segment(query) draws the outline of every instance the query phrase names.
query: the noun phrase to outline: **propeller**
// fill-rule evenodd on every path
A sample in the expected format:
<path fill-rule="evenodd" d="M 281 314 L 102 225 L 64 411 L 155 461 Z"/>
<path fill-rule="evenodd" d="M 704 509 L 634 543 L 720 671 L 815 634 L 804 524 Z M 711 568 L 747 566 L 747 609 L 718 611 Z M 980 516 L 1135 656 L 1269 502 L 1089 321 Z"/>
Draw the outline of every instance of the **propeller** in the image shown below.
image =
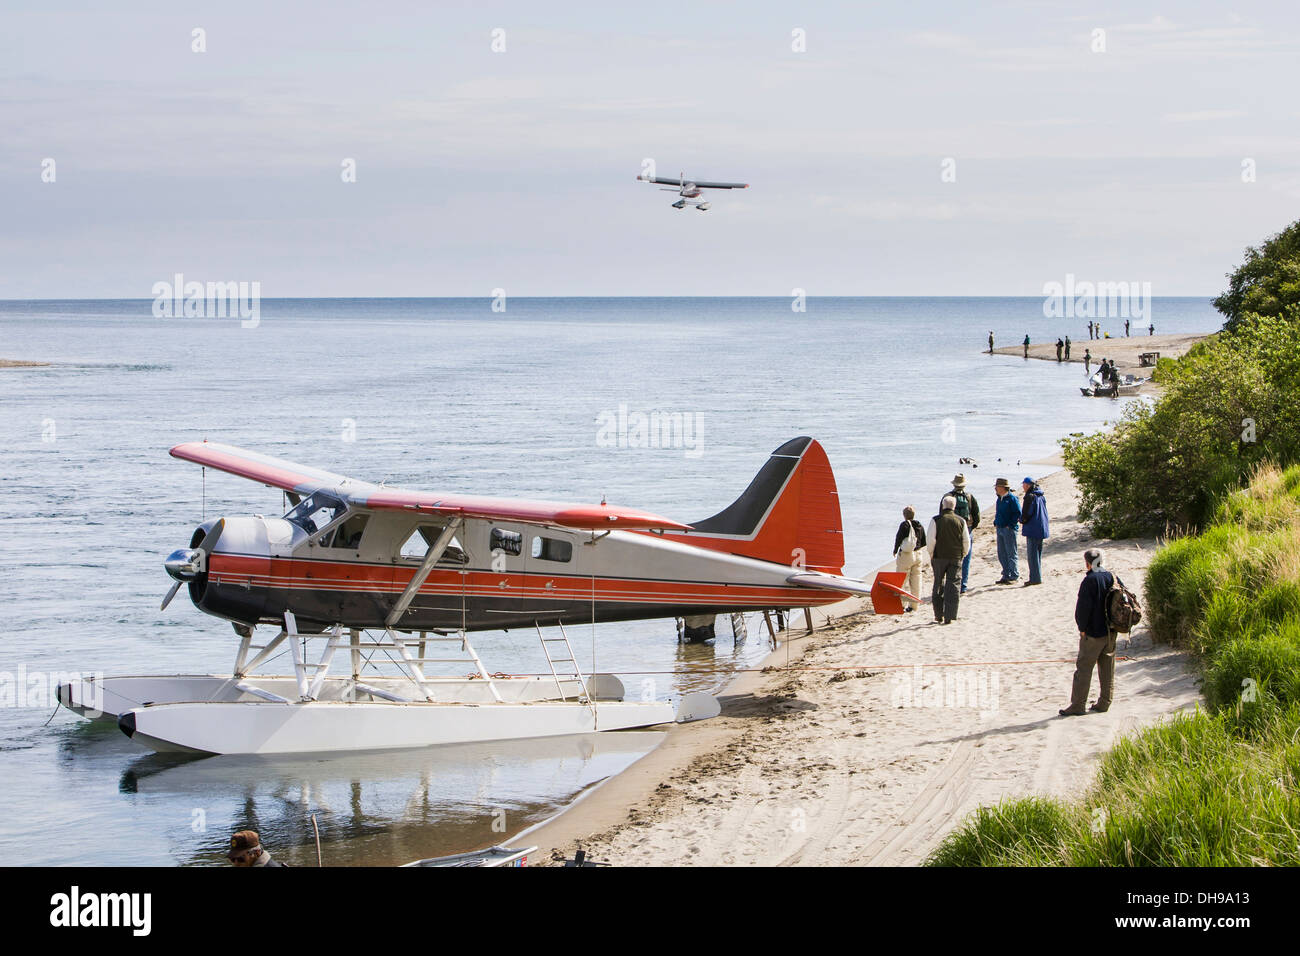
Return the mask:
<path fill-rule="evenodd" d="M 160 610 L 165 610 L 177 593 L 182 585 L 192 581 L 206 571 L 207 560 L 222 535 L 225 522 L 223 518 L 218 520 L 195 547 L 187 549 L 179 549 L 171 553 L 164 562 L 166 572 L 176 580 L 161 603 Z"/>

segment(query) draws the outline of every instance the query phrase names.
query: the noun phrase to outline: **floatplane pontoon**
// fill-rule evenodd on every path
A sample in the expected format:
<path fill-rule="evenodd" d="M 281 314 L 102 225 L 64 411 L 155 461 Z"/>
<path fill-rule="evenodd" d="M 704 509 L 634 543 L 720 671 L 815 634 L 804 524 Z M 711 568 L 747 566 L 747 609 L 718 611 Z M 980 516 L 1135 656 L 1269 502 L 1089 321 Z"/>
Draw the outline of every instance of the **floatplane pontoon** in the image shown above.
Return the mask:
<path fill-rule="evenodd" d="M 671 700 L 629 700 L 615 674 L 584 673 L 564 625 L 822 606 L 852 594 L 870 595 L 876 612 L 901 613 L 901 574 L 881 573 L 872 587 L 843 576 L 842 528 L 835 481 L 823 448 L 808 437 L 778 447 L 739 499 L 714 517 L 688 525 L 636 509 L 407 491 L 368 483 L 217 443 L 197 442 L 175 446 L 172 456 L 283 489 L 292 508 L 282 517 L 228 517 L 204 523 L 164 564 L 175 583 L 162 603 L 164 610 L 183 584 L 198 609 L 231 621 L 240 640 L 232 675 L 126 676 L 61 684 L 60 703 L 85 717 L 114 720 L 129 737 L 157 751 L 260 754 L 383 749 L 578 734 L 708 718 L 719 712 L 711 695 L 690 694 Z M 489 673 L 469 640 L 472 631 L 536 630 L 550 673 L 517 677 Z M 258 672 L 287 651 L 293 674 Z M 463 668 L 456 676 L 427 674 L 428 665 Z M 331 674 L 339 659 L 351 666 Z"/>

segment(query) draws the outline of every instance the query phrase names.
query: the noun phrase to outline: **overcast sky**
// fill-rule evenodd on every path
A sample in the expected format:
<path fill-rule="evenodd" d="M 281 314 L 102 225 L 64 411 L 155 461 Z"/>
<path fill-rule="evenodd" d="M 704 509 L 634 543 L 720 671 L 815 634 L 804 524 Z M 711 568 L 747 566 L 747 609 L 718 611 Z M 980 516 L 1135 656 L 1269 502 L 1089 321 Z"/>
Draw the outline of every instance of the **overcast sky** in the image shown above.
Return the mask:
<path fill-rule="evenodd" d="M 449 3 L 0 3 L 0 298 L 150 297 L 152 284 L 182 271 L 188 279 L 261 281 L 263 296 L 324 296 L 571 295 L 808 295 L 1042 294 L 1044 283 L 1065 278 L 1150 281 L 1155 295 L 1215 295 L 1243 250 L 1300 216 L 1300 11 L 1296 4 L 864 3 Z M 751 189 L 718 195 L 710 212 L 670 209 L 674 196 L 634 180 L 649 157 L 663 174 L 746 181 Z M 356 183 L 342 182 L 342 161 L 356 160 Z M 206 52 L 192 52 L 194 28 L 205 30 Z M 806 52 L 792 50 L 794 30 L 806 31 Z M 44 160 L 54 159 L 55 182 L 42 182 Z M 1243 182 L 1243 161 L 1253 160 L 1256 182 Z M 504 53 L 491 50 L 496 29 L 504 30 Z"/>

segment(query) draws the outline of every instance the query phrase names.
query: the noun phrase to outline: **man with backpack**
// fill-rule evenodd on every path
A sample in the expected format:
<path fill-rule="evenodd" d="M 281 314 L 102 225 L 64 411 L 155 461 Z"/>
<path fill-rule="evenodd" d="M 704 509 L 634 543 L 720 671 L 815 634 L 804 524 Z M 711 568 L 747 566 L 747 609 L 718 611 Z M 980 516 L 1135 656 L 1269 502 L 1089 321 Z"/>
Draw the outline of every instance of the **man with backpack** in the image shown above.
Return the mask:
<path fill-rule="evenodd" d="M 1105 553 L 1095 548 L 1083 552 L 1087 571 L 1078 591 L 1075 613 L 1080 641 L 1069 707 L 1058 711 L 1061 716 L 1083 716 L 1094 665 L 1098 672 L 1100 688 L 1098 699 L 1089 709 L 1095 712 L 1106 712 L 1112 703 L 1117 632 L 1108 610 L 1116 583 L 1115 576 L 1102 566 Z"/>
<path fill-rule="evenodd" d="M 964 475 L 959 473 L 952 479 L 952 488 L 945 497 L 950 496 L 955 500 L 954 513 L 965 521 L 968 531 L 971 535 L 980 521 L 980 512 L 977 500 L 965 490 L 966 482 Z M 962 560 L 960 582 L 960 594 L 966 593 L 968 584 L 971 558 L 973 547 L 966 551 Z"/>
<path fill-rule="evenodd" d="M 904 519 L 897 530 L 894 545 L 894 553 L 896 560 L 896 570 L 908 574 L 905 580 L 906 590 L 919 597 L 921 596 L 922 573 L 922 562 L 927 542 L 925 530 L 916 519 L 913 507 L 908 506 L 903 509 Z M 903 598 L 904 611 L 915 611 L 917 604 L 913 600 Z"/>

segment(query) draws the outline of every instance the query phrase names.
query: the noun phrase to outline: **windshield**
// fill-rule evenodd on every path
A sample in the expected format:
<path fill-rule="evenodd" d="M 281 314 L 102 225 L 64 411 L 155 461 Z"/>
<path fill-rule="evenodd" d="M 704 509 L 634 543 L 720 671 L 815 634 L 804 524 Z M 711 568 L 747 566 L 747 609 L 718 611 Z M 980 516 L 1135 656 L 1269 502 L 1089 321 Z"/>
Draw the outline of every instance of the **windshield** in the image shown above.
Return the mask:
<path fill-rule="evenodd" d="M 341 500 L 325 492 L 317 492 L 304 499 L 285 515 L 285 519 L 301 528 L 309 534 L 313 534 L 329 525 L 345 513 L 347 507 Z"/>

